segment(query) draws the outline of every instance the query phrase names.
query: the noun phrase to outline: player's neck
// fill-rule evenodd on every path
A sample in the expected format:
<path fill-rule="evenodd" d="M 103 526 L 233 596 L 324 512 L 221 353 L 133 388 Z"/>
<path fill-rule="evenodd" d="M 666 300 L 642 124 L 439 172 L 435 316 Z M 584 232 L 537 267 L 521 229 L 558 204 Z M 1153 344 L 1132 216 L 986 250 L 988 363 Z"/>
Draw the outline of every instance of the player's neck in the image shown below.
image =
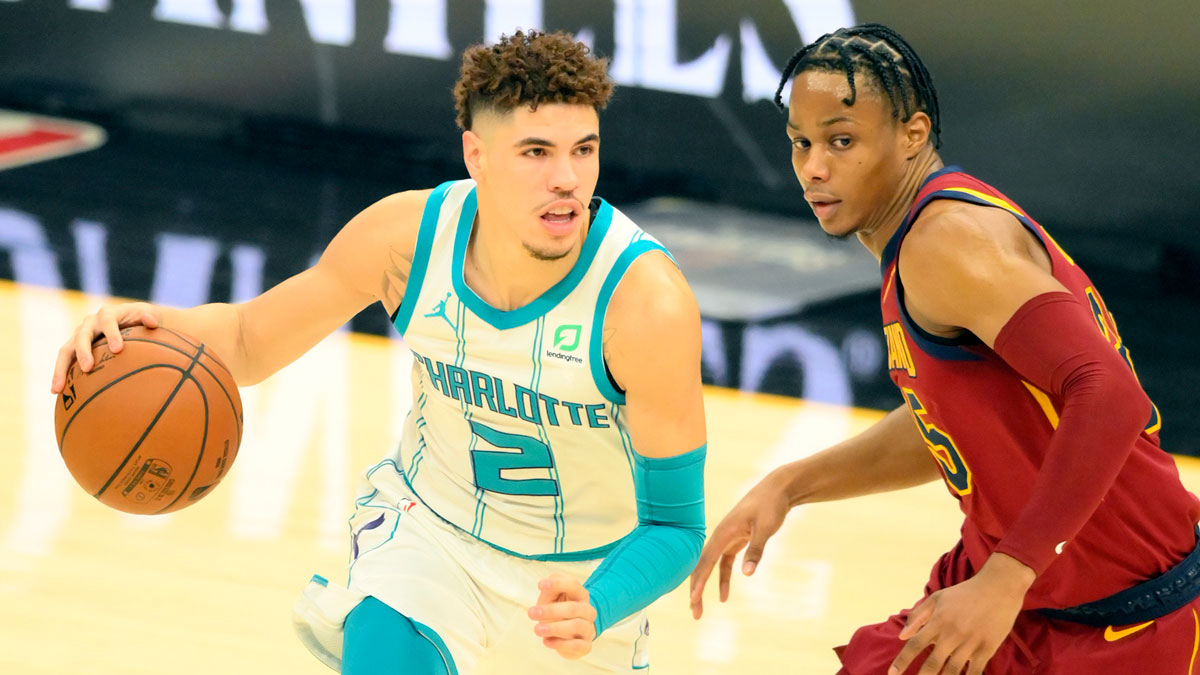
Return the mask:
<path fill-rule="evenodd" d="M 871 225 L 859 231 L 858 238 L 877 259 L 881 258 L 883 250 L 908 213 L 922 185 L 928 176 L 943 167 L 943 162 L 935 149 L 930 145 L 926 145 L 919 154 L 908 162 L 905 170 L 891 198 L 884 208 L 877 212 Z"/>
<path fill-rule="evenodd" d="M 484 222 L 482 214 L 477 214 L 465 256 L 463 273 L 465 282 L 482 299 L 493 307 L 502 311 L 510 311 L 524 306 L 535 300 L 568 274 L 578 259 L 588 227 L 580 229 L 580 242 L 567 255 L 555 260 L 542 260 L 537 258 L 515 237 L 507 236 L 501 229 Z"/>

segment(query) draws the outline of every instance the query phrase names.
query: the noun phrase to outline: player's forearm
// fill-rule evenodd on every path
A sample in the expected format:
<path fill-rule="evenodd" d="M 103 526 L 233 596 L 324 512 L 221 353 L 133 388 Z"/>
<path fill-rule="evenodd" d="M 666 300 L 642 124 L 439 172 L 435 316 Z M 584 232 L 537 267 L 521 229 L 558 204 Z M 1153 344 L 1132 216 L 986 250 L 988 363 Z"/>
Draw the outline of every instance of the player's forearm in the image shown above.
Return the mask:
<path fill-rule="evenodd" d="M 1048 445 L 1034 485 L 1023 511 L 1009 526 L 995 551 L 1007 554 L 1041 574 L 1090 519 L 1125 464 L 1153 409 L 1129 365 L 1096 327 L 1089 309 L 1067 292 L 1053 292 L 1032 298 L 1011 318 L 997 338 L 994 350 L 1024 378 L 1062 401 L 1057 427 Z"/>
<path fill-rule="evenodd" d="M 667 458 L 647 458 L 635 453 L 634 482 L 638 508 L 638 525 L 589 577 L 585 584 L 597 613 L 595 624 L 597 636 L 614 623 L 642 609 L 680 584 L 693 569 L 699 557 L 705 538 L 703 475 L 706 445 L 689 452 Z"/>
<path fill-rule="evenodd" d="M 204 341 L 227 364 L 240 387 L 260 382 L 301 356 L 349 320 L 374 299 L 370 294 L 350 284 L 340 269 L 320 264 L 284 281 L 256 298 L 236 305 L 210 304 L 183 310 L 163 309 L 167 328 L 174 326 Z"/>
<path fill-rule="evenodd" d="M 790 505 L 835 500 L 911 487 L 938 479 L 940 474 L 906 407 L 901 406 L 888 413 L 884 418 L 861 433 L 810 457 L 779 467 L 769 479 L 782 481 Z"/>

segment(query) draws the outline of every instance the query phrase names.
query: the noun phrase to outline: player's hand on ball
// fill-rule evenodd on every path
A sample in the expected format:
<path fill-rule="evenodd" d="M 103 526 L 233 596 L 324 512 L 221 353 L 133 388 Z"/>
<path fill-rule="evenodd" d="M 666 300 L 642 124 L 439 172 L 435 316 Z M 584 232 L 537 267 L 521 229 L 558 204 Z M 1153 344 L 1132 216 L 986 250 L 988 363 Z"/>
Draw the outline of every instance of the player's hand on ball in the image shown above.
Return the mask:
<path fill-rule="evenodd" d="M 536 622 L 533 632 L 541 638 L 544 645 L 558 652 L 563 658 L 572 659 L 581 658 L 589 653 L 596 635 L 595 628 L 596 610 L 589 602 L 589 594 L 581 580 L 567 575 L 555 573 L 541 580 L 538 585 L 539 595 L 536 605 L 528 610 L 528 617 Z"/>
<path fill-rule="evenodd" d="M 73 360 L 77 360 L 82 370 L 87 373 L 94 367 L 92 345 L 96 338 L 102 335 L 107 338 L 110 351 L 114 354 L 119 353 L 123 347 L 120 332 L 122 328 L 140 324 L 153 329 L 161 325 L 161 317 L 158 308 L 148 303 L 136 302 L 103 306 L 94 313 L 84 318 L 73 334 L 59 350 L 52 378 L 51 393 L 60 394 L 65 384 L 67 373 Z"/>
<path fill-rule="evenodd" d="M 703 611 L 703 591 L 714 566 L 720 560 L 719 598 L 722 603 L 728 599 L 733 564 L 739 551 L 746 548 L 743 558 L 742 573 L 748 576 L 753 573 L 762 556 L 766 541 L 780 528 L 790 508 L 784 487 L 774 474 L 770 474 L 751 489 L 710 534 L 691 577 L 690 603 L 694 619 L 699 619 Z"/>

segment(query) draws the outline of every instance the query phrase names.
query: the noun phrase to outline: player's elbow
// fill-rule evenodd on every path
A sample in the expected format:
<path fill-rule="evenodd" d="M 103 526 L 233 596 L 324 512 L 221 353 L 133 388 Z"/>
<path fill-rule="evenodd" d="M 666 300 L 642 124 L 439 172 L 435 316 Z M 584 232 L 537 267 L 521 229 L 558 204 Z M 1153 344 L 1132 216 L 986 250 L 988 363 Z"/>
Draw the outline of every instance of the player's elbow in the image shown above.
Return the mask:
<path fill-rule="evenodd" d="M 676 526 L 677 535 L 680 541 L 680 567 L 690 572 L 698 563 L 706 538 L 705 527 L 701 526 Z"/>
<path fill-rule="evenodd" d="M 1152 412 L 1152 404 L 1132 371 L 1115 352 L 1102 358 L 1090 359 L 1074 367 L 1063 379 L 1062 393 L 1065 408 L 1078 406 L 1087 409 L 1080 411 L 1095 424 L 1102 425 L 1111 434 L 1123 436 L 1135 436 L 1141 432 Z"/>
<path fill-rule="evenodd" d="M 706 539 L 706 533 L 703 527 L 688 530 L 690 536 L 691 552 L 686 567 L 689 571 L 694 569 L 700 558 Z"/>

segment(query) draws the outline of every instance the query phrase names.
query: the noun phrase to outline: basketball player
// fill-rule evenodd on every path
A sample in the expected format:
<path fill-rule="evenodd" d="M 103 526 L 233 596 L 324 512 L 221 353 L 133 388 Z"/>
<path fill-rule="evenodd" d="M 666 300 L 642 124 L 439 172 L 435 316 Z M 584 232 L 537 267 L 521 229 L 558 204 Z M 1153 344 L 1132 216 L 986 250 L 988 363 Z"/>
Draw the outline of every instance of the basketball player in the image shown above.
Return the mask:
<path fill-rule="evenodd" d="M 103 333 L 118 352 L 122 326 L 174 327 L 200 338 L 220 355 L 241 385 L 254 384 L 290 363 L 369 304 L 381 302 L 414 355 L 413 401 L 398 449 L 366 472 L 352 518 L 348 589 L 315 577 L 295 608 L 301 640 L 325 663 L 345 673 L 626 672 L 645 667 L 648 627 L 642 608 L 683 581 L 696 562 L 704 539 L 703 475 L 706 441 L 700 382 L 700 324 L 696 302 L 679 270 L 661 245 L 593 192 L 598 178 L 599 114 L 613 92 L 605 64 L 567 34 L 530 31 L 466 50 L 454 94 L 469 179 L 389 196 L 360 213 L 334 238 L 316 265 L 242 305 L 210 304 L 183 311 L 137 303 L 105 307 L 85 319 L 58 356 L 52 389 L 60 391 L 71 359 L 91 369 L 90 342 Z"/>
<path fill-rule="evenodd" d="M 875 24 L 836 31 L 803 48 L 788 62 L 780 90 L 791 80 L 787 127 L 795 173 L 823 230 L 834 237 L 855 236 L 880 261 L 882 318 L 891 375 L 905 403 L 863 433 L 810 457 L 778 468 L 753 488 L 713 531 L 692 578 L 693 616 L 701 616 L 703 588 L 719 562 L 719 597 L 727 599 L 734 556 L 746 546 L 741 570 L 749 576 L 761 559 L 764 544 L 795 505 L 900 489 L 942 478 L 965 514 L 960 542 L 935 564 L 923 599 L 882 623 L 861 628 L 837 652 L 848 675 L 967 673 L 1180 674 L 1192 672 L 1200 631 L 1200 563 L 1195 529 L 1200 503 L 1180 483 L 1173 459 L 1158 446 L 1159 413 L 1141 389 L 1113 318 L 1087 276 L 1039 224 L 1000 192 L 955 167 L 945 167 L 938 153 L 939 109 L 931 78 L 912 48 L 891 29 Z"/>

